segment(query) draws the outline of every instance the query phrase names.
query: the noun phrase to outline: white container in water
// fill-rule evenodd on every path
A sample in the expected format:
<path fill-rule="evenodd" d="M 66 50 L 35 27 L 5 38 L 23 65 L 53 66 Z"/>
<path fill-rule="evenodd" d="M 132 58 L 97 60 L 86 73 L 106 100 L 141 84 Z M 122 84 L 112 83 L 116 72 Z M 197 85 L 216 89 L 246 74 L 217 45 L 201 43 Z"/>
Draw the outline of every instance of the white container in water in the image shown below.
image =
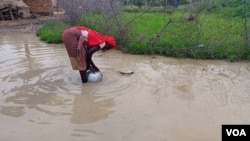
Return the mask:
<path fill-rule="evenodd" d="M 93 73 L 92 71 L 88 70 L 87 73 L 87 78 L 88 82 L 101 82 L 103 77 L 102 73 L 100 72 Z"/>

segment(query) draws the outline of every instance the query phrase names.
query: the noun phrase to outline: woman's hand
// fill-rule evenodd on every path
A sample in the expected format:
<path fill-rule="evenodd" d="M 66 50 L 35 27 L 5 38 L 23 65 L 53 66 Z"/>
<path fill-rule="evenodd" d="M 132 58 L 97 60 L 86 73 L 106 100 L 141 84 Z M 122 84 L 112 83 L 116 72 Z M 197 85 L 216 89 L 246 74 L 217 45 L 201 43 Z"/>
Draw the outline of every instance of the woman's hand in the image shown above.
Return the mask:
<path fill-rule="evenodd" d="M 99 68 L 95 66 L 93 66 L 93 72 L 95 73 L 96 72 L 100 72 Z"/>
<path fill-rule="evenodd" d="M 99 68 L 95 66 L 90 65 L 89 68 L 90 71 L 94 73 L 99 72 L 100 72 Z"/>

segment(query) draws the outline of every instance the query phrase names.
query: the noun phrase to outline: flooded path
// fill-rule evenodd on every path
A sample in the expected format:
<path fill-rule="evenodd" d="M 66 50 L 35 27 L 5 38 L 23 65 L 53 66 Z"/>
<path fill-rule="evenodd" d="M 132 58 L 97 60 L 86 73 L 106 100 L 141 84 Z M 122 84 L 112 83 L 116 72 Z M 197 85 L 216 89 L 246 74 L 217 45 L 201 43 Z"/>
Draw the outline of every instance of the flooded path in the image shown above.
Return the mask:
<path fill-rule="evenodd" d="M 233 63 L 222 61 L 211 61 L 169 58 L 156 56 L 156 57 L 132 55 L 124 54 L 116 50 L 104 53 L 100 52 L 96 53 L 93 59 L 104 75 L 103 81 L 99 83 L 93 83 L 81 84 L 80 74 L 72 69 L 65 49 L 62 44 L 53 45 L 42 42 L 34 34 L 5 34 L 0 37 L 0 127 L 0 141 L 7 141 L 96 141 L 193 141 L 221 141 L 221 124 L 250 124 L 250 63 L 244 62 Z M 123 75 L 119 73 L 119 68 L 132 68 L 135 72 L 131 75 Z"/>

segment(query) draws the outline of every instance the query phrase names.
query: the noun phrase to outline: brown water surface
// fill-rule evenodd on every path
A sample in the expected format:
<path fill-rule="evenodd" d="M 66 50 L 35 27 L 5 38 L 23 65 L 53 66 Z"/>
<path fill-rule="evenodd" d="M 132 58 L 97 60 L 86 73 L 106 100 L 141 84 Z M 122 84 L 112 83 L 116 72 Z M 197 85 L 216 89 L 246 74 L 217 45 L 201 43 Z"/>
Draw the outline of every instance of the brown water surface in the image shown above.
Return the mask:
<path fill-rule="evenodd" d="M 221 124 L 250 124 L 250 117 L 250 62 L 239 62 L 233 63 L 222 61 L 211 61 L 167 58 L 158 56 L 154 57 L 124 54 L 115 50 L 103 53 L 99 52 L 95 54 L 93 59 L 104 75 L 103 81 L 99 83 L 93 83 L 81 84 L 79 72 L 72 70 L 66 51 L 63 44 L 47 44 L 41 41 L 33 34 L 1 34 L 0 40 L 0 141 L 7 141 L 96 141 L 191 141 L 221 141 Z M 118 72 L 122 68 L 134 69 L 134 74 L 128 75 L 123 75 Z"/>

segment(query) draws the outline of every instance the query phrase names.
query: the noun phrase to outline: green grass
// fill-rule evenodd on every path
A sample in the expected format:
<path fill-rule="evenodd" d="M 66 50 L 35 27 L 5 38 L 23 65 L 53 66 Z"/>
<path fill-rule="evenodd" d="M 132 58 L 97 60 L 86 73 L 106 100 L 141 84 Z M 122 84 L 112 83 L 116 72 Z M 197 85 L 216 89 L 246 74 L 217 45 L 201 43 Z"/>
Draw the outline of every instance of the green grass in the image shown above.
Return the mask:
<path fill-rule="evenodd" d="M 240 18 L 221 18 L 220 16 L 213 14 L 202 14 L 197 17 L 192 21 L 186 21 L 185 18 L 186 15 L 177 12 L 173 14 L 168 15 L 161 13 L 148 13 L 144 15 L 137 19 L 137 21 L 130 25 L 129 41 L 126 47 L 128 48 L 129 52 L 134 53 L 152 53 L 170 56 L 181 57 L 199 58 L 212 59 L 227 59 L 233 61 L 242 59 L 245 50 L 243 34 L 244 36 L 244 19 Z M 158 32 L 164 27 L 164 22 L 168 22 L 169 18 L 173 20 L 164 31 L 156 38 Z M 131 12 L 126 15 L 128 19 L 134 15 Z M 152 40 L 152 38 L 155 38 L 158 40 Z"/>
<path fill-rule="evenodd" d="M 39 29 L 38 30 L 36 34 L 36 35 L 40 37 L 40 39 L 47 42 L 48 43 L 62 43 L 61 36 L 63 32 L 64 28 L 68 27 L 67 26 L 67 25 L 68 24 L 64 23 L 53 21 L 54 22 L 49 22 L 45 24 L 44 25 L 44 26 Z"/>
<path fill-rule="evenodd" d="M 117 44 L 122 51 L 135 54 L 155 54 L 167 56 L 182 57 L 209 59 L 226 59 L 230 61 L 234 61 L 246 59 L 250 60 L 250 44 L 246 49 L 244 38 L 245 31 L 244 26 L 244 18 L 235 16 L 234 12 L 232 12 L 233 16 L 220 14 L 220 12 L 202 13 L 193 20 L 187 22 L 186 17 L 190 14 L 178 11 L 173 12 L 175 13 L 153 13 L 127 12 L 123 13 L 123 25 L 127 25 L 126 36 L 125 44 L 122 44 L 118 33 L 116 34 Z M 61 38 L 62 31 L 68 24 L 61 22 L 52 22 L 46 24 L 38 30 L 37 35 L 41 37 L 41 39 L 49 43 L 62 43 Z M 97 14 L 91 14 L 86 16 L 78 21 L 78 25 L 84 25 L 102 32 L 102 28 L 105 24 L 97 22 L 103 18 Z M 171 23 L 163 30 L 164 25 L 171 19 Z M 113 26 L 113 29 L 120 29 Z M 247 22 L 250 22 L 249 17 Z M 130 20 L 136 18 L 135 20 Z"/>

